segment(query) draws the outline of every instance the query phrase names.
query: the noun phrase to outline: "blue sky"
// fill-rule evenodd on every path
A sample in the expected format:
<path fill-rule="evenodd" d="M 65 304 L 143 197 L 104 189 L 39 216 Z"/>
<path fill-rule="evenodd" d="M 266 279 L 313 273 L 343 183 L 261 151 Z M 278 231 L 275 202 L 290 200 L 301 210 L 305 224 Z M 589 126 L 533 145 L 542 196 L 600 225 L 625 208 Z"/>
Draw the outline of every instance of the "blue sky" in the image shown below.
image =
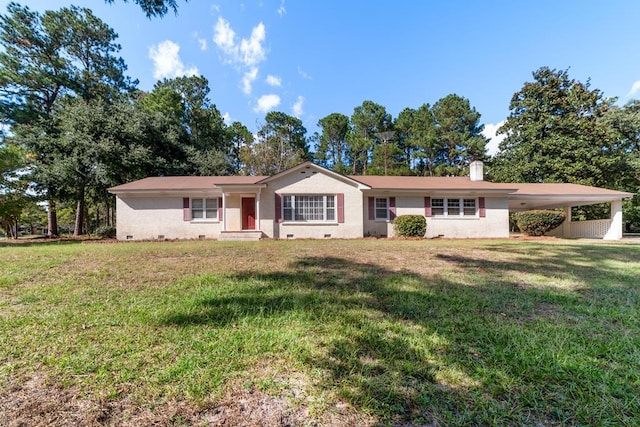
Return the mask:
<path fill-rule="evenodd" d="M 108 6 L 101 0 L 32 0 L 21 2 L 36 10 L 55 9 L 73 4 L 89 8 L 117 32 L 130 77 L 139 79 L 141 89 L 150 90 L 158 79 L 196 73 L 209 79 L 212 100 L 228 120 L 242 122 L 254 132 L 259 128 L 267 111 L 276 110 L 300 117 L 310 134 L 317 129 L 317 121 L 334 111 L 349 115 L 366 99 L 382 104 L 395 118 L 404 107 L 416 108 L 425 103 L 432 103 L 452 92 L 467 98 L 480 113 L 488 136 L 508 116 L 510 99 L 531 77 L 531 72 L 542 66 L 569 70 L 570 77 L 584 82 L 590 77 L 592 86 L 623 103 L 640 96 L 640 58 L 637 48 L 640 37 L 640 1 L 518 1 L 514 0 L 454 1 L 400 0 L 391 3 L 366 0 L 325 0 L 321 1 L 263 0 L 241 2 L 230 0 L 180 2 L 178 16 L 171 13 L 161 19 L 147 19 L 136 5 L 118 0 Z M 0 0 L 2 13 L 6 12 L 7 1 Z M 498 141 L 494 138 L 489 147 L 492 153 Z"/>

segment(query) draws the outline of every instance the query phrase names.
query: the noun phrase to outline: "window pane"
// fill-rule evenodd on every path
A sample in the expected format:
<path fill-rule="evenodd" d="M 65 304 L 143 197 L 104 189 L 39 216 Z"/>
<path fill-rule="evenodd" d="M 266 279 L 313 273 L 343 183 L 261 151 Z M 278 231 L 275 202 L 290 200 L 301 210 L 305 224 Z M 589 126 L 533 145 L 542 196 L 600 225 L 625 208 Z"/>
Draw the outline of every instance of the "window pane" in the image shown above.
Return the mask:
<path fill-rule="evenodd" d="M 459 215 L 460 213 L 460 199 L 448 199 L 447 202 L 447 214 L 450 215 Z"/>
<path fill-rule="evenodd" d="M 209 219 L 217 219 L 218 203 L 218 199 L 206 199 L 206 218 Z"/>
<path fill-rule="evenodd" d="M 331 195 L 327 195 L 329 196 L 326 196 L 326 218 L 324 218 L 328 221 L 335 221 L 335 196 Z"/>
<path fill-rule="evenodd" d="M 476 213 L 476 200 L 474 199 L 465 199 L 463 200 L 464 208 L 463 214 L 466 216 L 474 216 Z"/>
<path fill-rule="evenodd" d="M 375 201 L 375 219 L 381 219 L 386 220 L 388 211 L 387 208 L 388 204 L 387 203 L 388 198 L 376 198 Z"/>
<path fill-rule="evenodd" d="M 431 199 L 431 204 L 432 216 L 440 216 L 444 215 L 444 199 Z"/>
<path fill-rule="evenodd" d="M 283 221 L 313 222 L 335 221 L 336 214 L 335 199 L 335 195 L 289 195 L 283 197 Z"/>
<path fill-rule="evenodd" d="M 202 219 L 204 216 L 203 203 L 203 199 L 197 199 L 195 198 L 191 200 L 191 215 L 192 219 Z"/>
<path fill-rule="evenodd" d="M 294 217 L 296 221 L 324 221 L 324 196 L 295 196 L 294 201 Z"/>
<path fill-rule="evenodd" d="M 286 221 L 291 221 L 293 218 L 292 200 L 292 196 L 284 196 L 282 200 L 283 200 L 283 220 Z"/>

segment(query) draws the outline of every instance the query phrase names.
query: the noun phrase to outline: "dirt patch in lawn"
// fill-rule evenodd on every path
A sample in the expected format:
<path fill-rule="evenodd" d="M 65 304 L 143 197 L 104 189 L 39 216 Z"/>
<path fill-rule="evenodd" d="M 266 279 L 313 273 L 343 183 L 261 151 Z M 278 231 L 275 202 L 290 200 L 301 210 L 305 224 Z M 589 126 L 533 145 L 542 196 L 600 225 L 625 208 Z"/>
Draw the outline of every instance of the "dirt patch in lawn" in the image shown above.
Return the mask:
<path fill-rule="evenodd" d="M 373 425 L 370 421 L 358 415 L 350 405 L 334 405 L 321 420 L 310 416 L 309 411 L 304 405 L 296 408 L 291 405 L 287 399 L 272 396 L 256 390 L 242 390 L 229 393 L 214 406 L 207 408 L 199 408 L 184 402 L 170 401 L 158 406 L 148 407 L 130 401 L 126 398 L 120 400 L 90 399 L 78 389 L 73 387 L 63 388 L 49 382 L 45 374 L 36 374 L 26 380 L 10 384 L 0 392 L 0 427 L 32 427 L 79 425 L 86 426 L 120 426 L 163 425 L 218 426 L 222 427 L 241 426 L 248 427 L 323 426 L 332 427 Z"/>

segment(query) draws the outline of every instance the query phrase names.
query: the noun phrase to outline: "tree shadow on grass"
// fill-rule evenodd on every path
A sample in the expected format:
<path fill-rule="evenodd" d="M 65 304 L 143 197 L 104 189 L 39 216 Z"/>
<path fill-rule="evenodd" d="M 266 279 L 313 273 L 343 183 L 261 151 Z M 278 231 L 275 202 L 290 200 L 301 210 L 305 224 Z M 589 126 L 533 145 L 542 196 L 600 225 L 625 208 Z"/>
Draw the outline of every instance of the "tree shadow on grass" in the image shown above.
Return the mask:
<path fill-rule="evenodd" d="M 288 323 L 292 315 L 301 317 L 310 324 L 309 336 L 312 346 L 303 361 L 311 370 L 322 369 L 326 374 L 320 385 L 338 393 L 358 410 L 373 414 L 386 423 L 468 423 L 477 424 L 524 423 L 561 424 L 567 416 L 579 423 L 598 422 L 613 414 L 627 418 L 637 405 L 625 405 L 626 396 L 599 410 L 599 419 L 580 412 L 575 402 L 556 398 L 564 386 L 586 396 L 598 394 L 609 385 L 604 380 L 594 383 L 583 364 L 570 365 L 543 347 L 555 337 L 545 335 L 562 321 L 563 307 L 575 307 L 584 301 L 578 292 L 530 288 L 523 292 L 522 284 L 514 280 L 511 273 L 522 268 L 539 269 L 546 274 L 558 275 L 573 266 L 573 273 L 586 280 L 590 276 L 611 274 L 607 266 L 590 265 L 582 266 L 554 259 L 531 260 L 524 255 L 508 261 L 490 261 L 460 256 L 441 256 L 444 260 L 460 267 L 479 270 L 482 279 L 476 284 L 406 271 L 393 271 L 371 263 L 360 263 L 337 257 L 306 257 L 293 260 L 286 271 L 272 272 L 249 271 L 228 276 L 228 281 L 242 285 L 216 297 L 202 297 L 195 311 L 171 313 L 161 323 L 173 326 L 208 325 L 226 327 L 243 319 L 267 318 Z M 325 333 L 315 331 L 315 325 L 325 325 L 331 332 Z M 550 316 L 549 305 L 559 306 L 560 310 Z M 559 351 L 573 351 L 573 347 L 559 345 Z M 513 247 L 506 247 L 498 250 L 513 251 Z M 558 248 L 558 255 L 568 251 Z"/>
<path fill-rule="evenodd" d="M 46 247 L 50 246 L 67 245 L 71 245 L 82 244 L 83 242 L 78 239 L 51 239 L 41 238 L 43 239 L 15 240 L 6 240 L 0 241 L 0 248 L 15 248 Z"/>

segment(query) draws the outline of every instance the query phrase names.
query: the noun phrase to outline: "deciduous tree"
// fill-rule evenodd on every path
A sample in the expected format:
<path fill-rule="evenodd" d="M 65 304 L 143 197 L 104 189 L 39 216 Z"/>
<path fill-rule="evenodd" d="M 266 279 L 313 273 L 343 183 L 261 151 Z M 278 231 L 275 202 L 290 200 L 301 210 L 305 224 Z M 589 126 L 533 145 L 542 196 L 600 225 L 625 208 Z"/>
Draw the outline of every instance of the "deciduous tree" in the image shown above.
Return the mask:
<path fill-rule="evenodd" d="M 491 177 L 496 181 L 527 182 L 571 182 L 589 185 L 610 186 L 618 158 L 612 144 L 612 135 L 602 118 L 611 107 L 613 100 L 605 99 L 599 90 L 590 88 L 589 81 L 585 84 L 570 78 L 567 71 L 558 70 L 542 67 L 533 73 L 533 81 L 525 83 L 522 89 L 513 95 L 510 105 L 511 112 L 506 122 L 498 131 L 507 136 L 501 143 L 491 169 Z"/>
<path fill-rule="evenodd" d="M 306 139 L 306 130 L 300 119 L 281 112 L 268 112 L 265 118 L 265 123 L 258 132 L 258 140 L 250 146 L 243 147 L 240 157 L 248 175 L 271 175 L 279 173 L 304 161 L 311 159 Z"/>
<path fill-rule="evenodd" d="M 120 92 L 131 90 L 134 85 L 124 74 L 126 67 L 122 59 L 115 56 L 121 47 L 115 43 L 117 35 L 88 9 L 78 8 L 74 6 L 40 14 L 16 3 L 9 3 L 7 15 L 0 16 L 0 43 L 4 49 L 0 54 L 0 87 L 1 113 L 13 127 L 14 141 L 24 144 L 34 163 L 32 178 L 49 199 L 49 234 L 54 235 L 58 233 L 55 212 L 56 199 L 69 189 L 60 188 L 59 166 L 52 161 L 65 155 L 59 151 L 63 145 L 56 139 L 61 135 L 53 114 L 63 96 L 75 96 L 87 101 L 99 98 L 113 100 Z"/>

